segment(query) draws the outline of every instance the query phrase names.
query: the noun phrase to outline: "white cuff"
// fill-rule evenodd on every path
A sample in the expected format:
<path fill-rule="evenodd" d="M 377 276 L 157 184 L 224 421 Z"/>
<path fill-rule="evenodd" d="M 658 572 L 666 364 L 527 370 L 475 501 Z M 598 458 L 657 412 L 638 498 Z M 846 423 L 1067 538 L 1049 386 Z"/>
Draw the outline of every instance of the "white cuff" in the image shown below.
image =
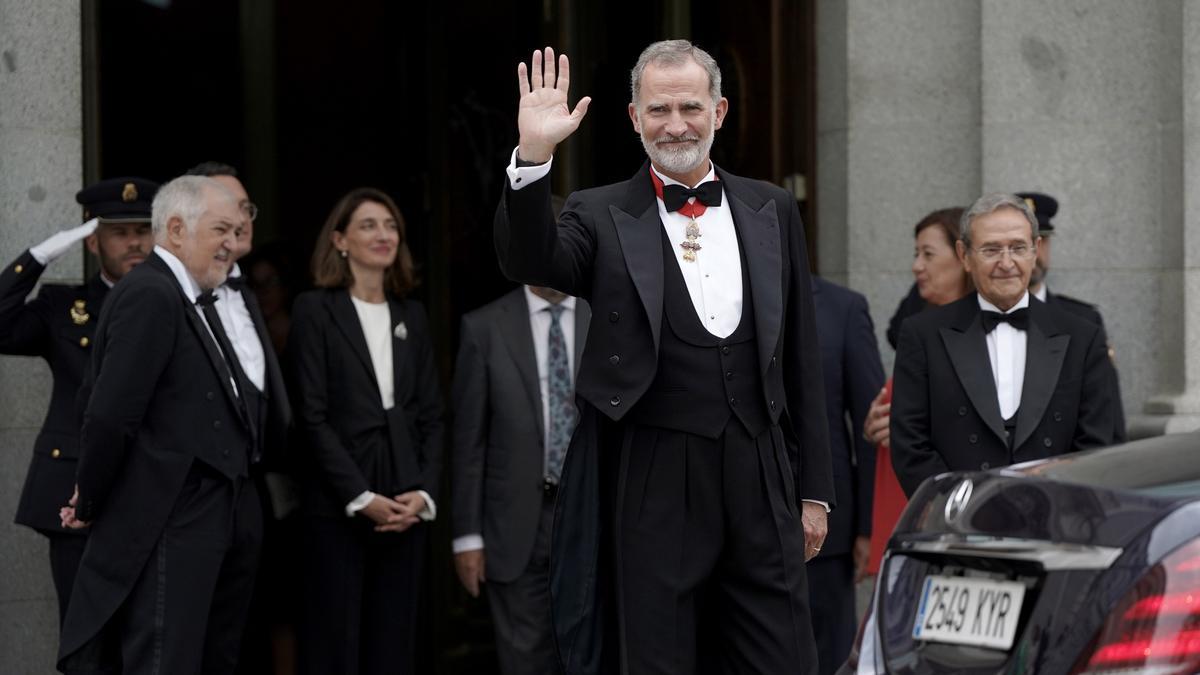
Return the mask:
<path fill-rule="evenodd" d="M 452 544 L 452 551 L 455 554 L 484 549 L 484 540 L 480 534 L 469 534 L 453 539 Z"/>
<path fill-rule="evenodd" d="M 346 515 L 351 518 L 359 511 L 368 506 L 376 494 L 370 491 L 365 491 L 349 503 L 345 508 Z"/>
<path fill-rule="evenodd" d="M 430 495 L 425 490 L 417 490 L 418 494 L 421 495 L 425 502 L 426 506 L 416 515 L 422 520 L 428 522 L 436 519 L 437 509 L 436 504 Z"/>
<path fill-rule="evenodd" d="M 516 163 L 518 149 L 514 148 L 509 165 L 506 170 L 510 183 L 510 187 L 514 190 L 518 190 L 548 175 L 552 166 L 553 158 L 542 164 L 524 167 L 518 167 Z"/>
<path fill-rule="evenodd" d="M 821 505 L 825 510 L 827 514 L 831 512 L 831 508 L 828 502 L 818 500 L 806 499 L 802 499 L 802 502 L 812 503 Z"/>

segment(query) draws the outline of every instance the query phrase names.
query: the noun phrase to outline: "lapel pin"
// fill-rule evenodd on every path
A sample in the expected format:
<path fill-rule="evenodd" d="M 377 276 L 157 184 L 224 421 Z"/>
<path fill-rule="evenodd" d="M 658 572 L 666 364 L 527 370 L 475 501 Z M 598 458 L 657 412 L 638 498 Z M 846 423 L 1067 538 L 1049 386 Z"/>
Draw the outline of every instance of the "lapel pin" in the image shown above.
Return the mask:
<path fill-rule="evenodd" d="M 408 335 L 406 324 L 402 321 L 395 326 L 394 333 L 395 337 L 402 340 L 406 340 Z"/>

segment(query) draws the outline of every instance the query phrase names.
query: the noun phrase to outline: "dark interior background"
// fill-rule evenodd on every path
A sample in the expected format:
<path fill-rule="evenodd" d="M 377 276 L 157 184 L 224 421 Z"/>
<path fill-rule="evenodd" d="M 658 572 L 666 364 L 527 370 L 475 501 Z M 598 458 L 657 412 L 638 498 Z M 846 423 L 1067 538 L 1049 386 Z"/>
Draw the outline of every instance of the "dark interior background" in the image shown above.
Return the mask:
<path fill-rule="evenodd" d="M 687 37 L 714 54 L 721 64 L 731 111 L 714 147 L 714 161 L 731 171 L 788 185 L 814 185 L 813 24 L 811 0 L 757 0 L 736 3 L 713 0 L 531 0 L 524 2 L 465 0 L 453 3 L 389 2 L 304 3 L 263 0 L 84 0 L 85 180 L 135 174 L 164 182 L 205 159 L 234 164 L 260 211 L 255 233 L 256 250 L 272 250 L 285 265 L 285 278 L 293 293 L 307 285 L 307 263 L 317 231 L 334 202 L 351 188 L 369 184 L 392 194 L 405 214 L 410 244 L 423 281 L 414 295 L 429 308 L 447 391 L 455 349 L 458 317 L 514 287 L 498 271 L 491 242 L 492 218 L 516 136 L 516 64 L 538 46 L 552 44 L 572 57 L 572 100 L 589 93 L 594 102 L 581 129 L 555 157 L 556 192 L 625 179 L 645 160 L 627 116 L 629 70 L 641 49 L 656 39 Z M 422 673 L 493 673 L 490 627 L 484 602 L 470 599 L 456 583 L 450 557 L 449 503 L 443 503 L 431 542 L 424 607 Z M 800 199 L 811 244 L 815 238 L 814 203 Z"/>

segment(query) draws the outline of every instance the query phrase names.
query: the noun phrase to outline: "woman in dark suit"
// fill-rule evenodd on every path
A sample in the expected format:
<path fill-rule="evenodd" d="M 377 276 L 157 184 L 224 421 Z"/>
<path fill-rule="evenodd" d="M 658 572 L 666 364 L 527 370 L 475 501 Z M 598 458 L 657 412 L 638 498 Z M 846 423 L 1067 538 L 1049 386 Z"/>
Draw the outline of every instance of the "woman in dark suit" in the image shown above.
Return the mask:
<path fill-rule="evenodd" d="M 420 304 L 404 298 L 415 282 L 402 215 L 386 193 L 361 187 L 344 196 L 333 209 L 320 234 L 311 264 L 317 289 L 300 295 L 294 304 L 288 351 L 293 365 L 299 428 L 308 445 L 302 475 L 305 585 L 300 663 L 304 673 L 345 675 L 412 672 L 414 632 L 427 522 L 435 517 L 443 433 L 442 409 L 426 314 Z"/>

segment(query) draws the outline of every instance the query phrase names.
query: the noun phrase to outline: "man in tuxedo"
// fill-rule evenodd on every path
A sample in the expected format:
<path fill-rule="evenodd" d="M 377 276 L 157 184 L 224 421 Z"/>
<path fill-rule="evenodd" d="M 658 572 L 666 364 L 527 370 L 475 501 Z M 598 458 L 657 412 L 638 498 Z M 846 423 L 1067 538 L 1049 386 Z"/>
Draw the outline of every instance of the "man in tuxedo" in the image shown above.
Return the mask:
<path fill-rule="evenodd" d="M 280 365 L 268 333 L 266 322 L 254 291 L 247 286 L 247 278 L 237 262 L 252 251 L 253 228 L 258 212 L 233 166 L 208 160 L 193 167 L 184 175 L 209 177 L 227 189 L 237 201 L 242 220 L 228 277 L 215 291 L 217 310 L 239 360 L 252 386 L 246 393 L 257 401 L 253 407 L 259 414 L 259 450 L 262 460 L 251 471 L 263 504 L 264 525 L 262 560 L 251 606 L 239 672 L 254 673 L 269 670 L 273 653 L 294 650 L 292 633 L 287 629 L 291 594 L 301 583 L 289 573 L 295 567 L 288 564 L 289 531 L 282 521 L 294 508 L 298 500 L 295 487 L 284 471 L 287 436 L 291 422 L 291 410 Z M 280 645 L 275 649 L 272 644 L 273 634 Z"/>
<path fill-rule="evenodd" d="M 0 353 L 43 357 L 51 369 L 53 387 L 49 409 L 34 445 L 32 459 L 18 503 L 15 522 L 33 529 L 48 539 L 50 569 L 58 599 L 60 624 L 64 617 L 74 579 L 86 541 L 85 532 L 62 527 L 57 511 L 73 493 L 80 423 L 76 401 L 89 362 L 97 321 L 109 289 L 148 255 L 153 244 L 150 225 L 150 202 L 158 185 L 152 181 L 131 177 L 103 180 L 77 192 L 76 201 L 83 206 L 84 224 L 60 232 L 28 249 L 0 271 Z M 44 284 L 35 299 L 26 300 L 53 261 L 70 252 L 78 253 L 81 240 L 99 262 L 99 272 L 81 285 Z"/>
<path fill-rule="evenodd" d="M 577 417 L 572 386 L 591 315 L 587 303 L 549 288 L 525 286 L 463 316 L 452 396 L 455 410 L 453 440 L 454 556 L 458 577 L 471 596 L 477 596 L 485 579 L 502 673 L 540 675 L 557 671 L 549 601 L 549 562 L 551 526 L 562 463 Z"/>
<path fill-rule="evenodd" d="M 247 475 L 260 454 L 257 401 L 216 308 L 212 291 L 226 280 L 243 217 L 234 196 L 210 178 L 185 176 L 163 185 L 152 204 L 155 251 L 111 292 L 96 334 L 92 370 L 93 384 L 83 420 L 76 494 L 61 512 L 64 526 L 91 529 L 67 613 L 59 653 L 59 669 L 86 672 L 103 664 L 111 655 L 100 653 L 94 639 L 106 625 L 119 636 L 123 673 L 233 672 L 258 559 L 262 523 L 257 491 Z"/>
<path fill-rule="evenodd" d="M 860 433 L 873 398 L 883 385 L 885 378 L 880 354 L 866 298 L 858 293 L 818 277 L 813 277 L 813 296 L 817 320 L 817 335 L 821 350 L 835 493 L 839 507 L 830 513 L 827 536 L 820 553 L 808 565 L 810 599 L 814 617 L 814 627 L 821 673 L 834 673 L 847 658 L 854 639 L 857 626 L 855 583 L 864 576 L 869 556 L 875 469 L 875 448 Z"/>
<path fill-rule="evenodd" d="M 591 99 L 568 108 L 569 61 L 549 48 L 518 66 L 520 142 L 508 170 L 509 180 L 496 215 L 495 240 L 501 268 L 513 280 L 555 288 L 590 301 L 593 314 L 576 388 L 582 412 L 560 480 L 551 558 L 551 589 L 557 644 L 566 673 L 814 672 L 816 667 L 804 563 L 821 549 L 828 508 L 834 499 L 820 360 L 804 236 L 795 199 L 777 186 L 740 177 L 712 165 L 708 152 L 730 104 L 720 94 L 720 71 L 712 57 L 682 39 L 654 43 L 642 53 L 632 73 L 629 116 L 649 159 L 629 180 L 572 194 L 556 222 L 551 207 L 550 164 L 556 146 L 577 129 Z"/>
<path fill-rule="evenodd" d="M 1058 201 L 1050 195 L 1034 192 L 1022 192 L 1015 195 L 1025 200 L 1037 218 L 1041 238 L 1030 279 L 1029 289 L 1033 296 L 1055 309 L 1076 314 L 1098 325 L 1102 329 L 1106 328 L 1103 319 L 1095 305 L 1069 296 L 1050 292 L 1045 280 L 1050 267 L 1053 236 L 1055 229 L 1053 219 L 1059 208 Z M 1114 360 L 1112 387 L 1114 420 L 1114 442 L 1122 442 L 1126 439 L 1125 418 L 1117 373 L 1115 366 L 1115 352 L 1110 343 L 1108 349 L 1110 359 Z"/>
<path fill-rule="evenodd" d="M 1038 221 L 1024 200 L 1014 195 L 995 193 L 981 196 L 963 216 L 962 238 L 956 249 L 978 292 L 907 319 L 902 326 L 895 364 L 890 439 L 897 478 L 910 496 L 926 478 L 949 470 L 984 470 L 1112 443 L 1112 369 L 1103 328 L 1071 313 L 1053 310 L 1027 290 L 1040 239 Z"/>

